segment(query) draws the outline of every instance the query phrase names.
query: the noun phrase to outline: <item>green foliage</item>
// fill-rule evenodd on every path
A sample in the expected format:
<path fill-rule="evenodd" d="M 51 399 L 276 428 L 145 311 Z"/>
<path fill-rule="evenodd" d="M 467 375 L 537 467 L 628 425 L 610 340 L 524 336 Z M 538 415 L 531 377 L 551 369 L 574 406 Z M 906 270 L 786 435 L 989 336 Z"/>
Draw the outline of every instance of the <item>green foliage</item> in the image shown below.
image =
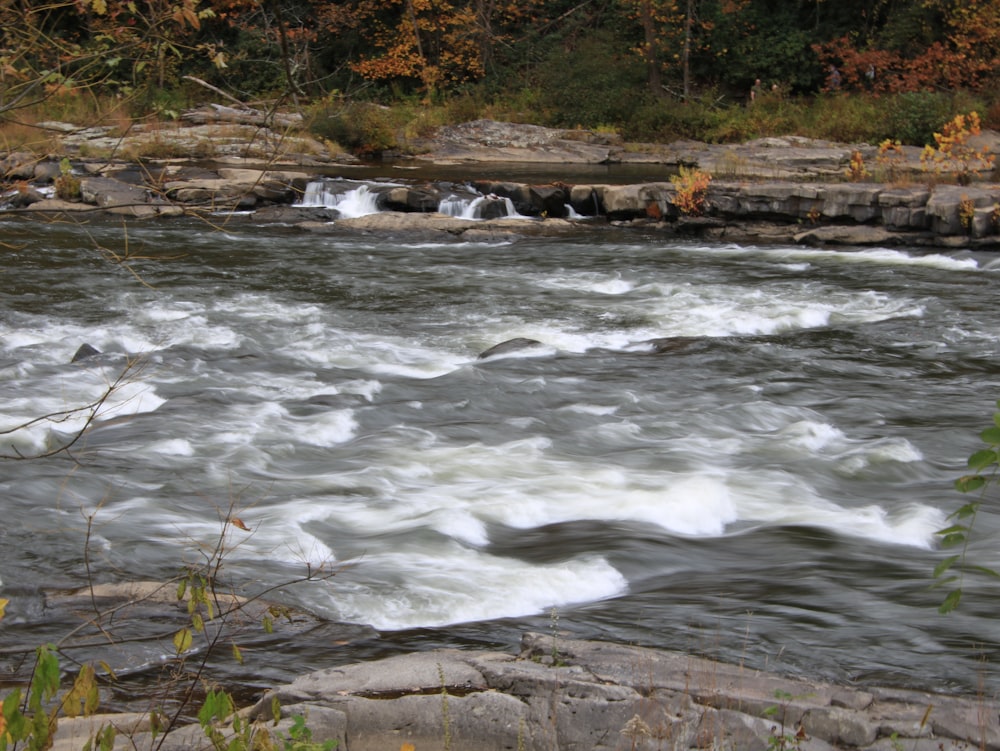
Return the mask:
<path fill-rule="evenodd" d="M 856 143 L 863 142 L 876 143 L 889 135 L 884 132 L 886 128 L 883 103 L 877 97 L 853 94 L 849 96 L 839 95 L 826 95 L 818 97 L 808 114 L 808 124 L 805 129 L 816 137 L 846 143 Z"/>
<path fill-rule="evenodd" d="M 911 92 L 890 97 L 885 104 L 887 117 L 885 137 L 891 137 L 906 145 L 923 146 L 934 141 L 933 135 L 953 114 L 954 101 L 951 95 L 934 92 Z"/>
<path fill-rule="evenodd" d="M 330 140 L 351 151 L 361 155 L 376 155 L 399 146 L 393 112 L 388 108 L 378 105 L 364 102 L 352 103 L 335 102 L 321 107 L 315 112 L 310 130 L 315 135 Z"/>
<path fill-rule="evenodd" d="M 936 586 L 946 586 L 950 588 L 938 609 L 941 614 L 949 613 L 958 607 L 962 598 L 964 574 L 974 573 L 1000 579 L 1000 573 L 992 569 L 969 563 L 968 557 L 971 534 L 986 491 L 1000 481 L 1000 410 L 993 415 L 993 426 L 980 432 L 980 438 L 987 447 L 975 451 L 966 461 L 971 473 L 956 479 L 955 486 L 958 491 L 967 494 L 977 493 L 980 497 L 963 505 L 948 517 L 953 523 L 937 532 L 942 547 L 960 548 L 959 552 L 948 556 L 938 563 L 932 571 Z M 996 405 L 1000 409 L 1000 400 Z"/>
<path fill-rule="evenodd" d="M 301 715 L 295 715 L 291 726 L 288 730 L 287 735 L 283 740 L 283 751 L 332 751 L 338 745 L 336 740 L 330 739 L 322 743 L 313 741 L 311 729 L 307 726 L 305 717 Z"/>
<path fill-rule="evenodd" d="M 57 727 L 60 704 L 52 702 L 60 689 L 60 665 L 53 645 L 46 645 L 36 649 L 35 666 L 26 697 L 16 688 L 3 699 L 0 720 L 0 751 L 17 747 L 30 751 L 43 751 L 51 746 L 51 738 Z M 96 708 L 96 703 L 92 701 L 93 671 L 86 675 L 81 671 L 82 680 L 79 676 L 73 688 L 61 704 L 75 712 L 74 697 L 85 696 L 84 707 L 90 715 Z"/>
<path fill-rule="evenodd" d="M 775 697 L 780 703 L 767 707 L 764 711 L 764 716 L 771 718 L 776 718 L 780 720 L 780 726 L 772 726 L 768 744 L 768 751 L 788 751 L 792 749 L 800 749 L 803 742 L 809 739 L 801 725 L 793 731 L 786 726 L 786 717 L 788 706 L 796 697 L 786 691 L 775 689 Z"/>
<path fill-rule="evenodd" d="M 768 88 L 774 82 L 785 88 L 798 91 L 815 89 L 822 81 L 822 69 L 810 46 L 815 39 L 815 30 L 801 23 L 793 3 L 775 4 L 751 3 L 740 13 L 722 14 L 712 36 L 711 48 L 723 51 L 713 72 L 718 79 L 735 90 L 748 89 L 751 83 L 759 77 Z"/>
<path fill-rule="evenodd" d="M 547 114 L 545 124 L 560 127 L 574 127 L 595 128 L 601 126 L 618 126 L 630 121 L 638 107 L 645 99 L 645 72 L 637 57 L 621 53 L 628 48 L 628 44 L 611 31 L 599 30 L 551 47 L 537 70 L 536 82 L 540 93 L 540 106 Z"/>
<path fill-rule="evenodd" d="M 623 134 L 630 141 L 653 141 L 665 143 L 681 139 L 689 139 L 713 142 L 722 142 L 734 140 L 726 124 L 731 123 L 743 115 L 743 108 L 724 108 L 715 104 L 717 93 L 713 91 L 683 103 L 673 99 L 661 99 L 645 98 L 636 107 L 631 118 L 621 126 Z M 735 140 L 742 140 L 739 135 Z"/>

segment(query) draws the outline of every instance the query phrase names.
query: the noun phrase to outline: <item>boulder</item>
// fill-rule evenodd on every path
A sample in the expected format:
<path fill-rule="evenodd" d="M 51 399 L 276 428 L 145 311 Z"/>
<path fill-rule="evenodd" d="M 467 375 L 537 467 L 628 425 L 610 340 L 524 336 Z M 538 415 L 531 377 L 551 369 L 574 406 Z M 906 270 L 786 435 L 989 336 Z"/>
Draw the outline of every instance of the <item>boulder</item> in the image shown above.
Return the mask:
<path fill-rule="evenodd" d="M 541 341 L 523 337 L 516 337 L 497 344 L 480 353 L 477 359 L 485 359 L 491 357 L 513 353 L 544 346 Z"/>
<path fill-rule="evenodd" d="M 32 186 L 21 183 L 16 190 L 9 194 L 8 206 L 15 209 L 27 207 L 39 202 L 45 200 L 45 196 Z"/>
<path fill-rule="evenodd" d="M 83 202 L 104 209 L 110 213 L 141 217 L 157 216 L 160 208 L 167 208 L 164 204 L 154 205 L 152 194 L 144 188 L 132 185 L 111 178 L 99 177 L 85 177 L 81 179 L 81 195 Z"/>
<path fill-rule="evenodd" d="M 479 181 L 472 184 L 486 198 L 496 197 L 507 198 L 512 202 L 517 213 L 523 216 L 538 216 L 542 214 L 542 208 L 535 205 L 532 199 L 531 186 L 522 183 L 504 182 Z M 482 218 L 496 218 L 496 216 L 489 217 L 485 216 Z M 506 209 L 501 215 L 506 215 Z"/>
<path fill-rule="evenodd" d="M 100 351 L 88 343 L 83 343 L 76 351 L 71 361 L 73 363 L 81 361 L 101 354 Z"/>
<path fill-rule="evenodd" d="M 378 203 L 381 209 L 391 211 L 414 212 L 436 212 L 442 201 L 442 194 L 437 190 L 427 187 L 412 187 L 400 186 L 380 193 Z"/>
<path fill-rule="evenodd" d="M 569 200 L 568 194 L 565 186 L 549 184 L 550 185 L 532 185 L 529 189 L 529 196 L 531 204 L 540 216 L 557 218 L 567 216 L 568 212 L 566 208 Z"/>
<path fill-rule="evenodd" d="M 573 210 L 583 216 L 598 216 L 606 213 L 606 207 L 604 201 L 604 193 L 607 186 L 591 185 L 574 185 L 569 190 L 569 203 Z"/>
<path fill-rule="evenodd" d="M 998 191 L 970 186 L 959 186 L 946 185 L 935 187 L 926 204 L 926 211 L 931 231 L 938 235 L 971 235 L 973 215 L 976 209 L 992 209 L 997 205 Z"/>
<path fill-rule="evenodd" d="M 12 152 L 0 160 L 0 177 L 10 180 L 16 180 L 29 179 L 34 176 L 35 166 L 38 161 L 38 157 L 29 152 Z"/>
<path fill-rule="evenodd" d="M 879 196 L 878 202 L 881 209 L 882 222 L 887 229 L 896 230 L 922 230 L 927 228 L 928 224 L 926 206 L 931 190 L 926 187 L 892 187 L 882 190 Z"/>

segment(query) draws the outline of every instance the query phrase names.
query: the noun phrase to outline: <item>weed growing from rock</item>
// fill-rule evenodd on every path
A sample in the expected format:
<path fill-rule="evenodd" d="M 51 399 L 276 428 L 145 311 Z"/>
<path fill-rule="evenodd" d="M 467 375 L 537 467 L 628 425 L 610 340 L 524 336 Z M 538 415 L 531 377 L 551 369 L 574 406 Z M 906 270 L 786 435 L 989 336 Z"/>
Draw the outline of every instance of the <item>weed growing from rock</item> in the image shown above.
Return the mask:
<path fill-rule="evenodd" d="M 705 213 L 706 205 L 707 191 L 712 179 L 711 173 L 695 168 L 688 168 L 681 166 L 678 175 L 671 176 L 670 180 L 675 189 L 673 203 L 682 215 L 691 216 L 700 216 Z"/>

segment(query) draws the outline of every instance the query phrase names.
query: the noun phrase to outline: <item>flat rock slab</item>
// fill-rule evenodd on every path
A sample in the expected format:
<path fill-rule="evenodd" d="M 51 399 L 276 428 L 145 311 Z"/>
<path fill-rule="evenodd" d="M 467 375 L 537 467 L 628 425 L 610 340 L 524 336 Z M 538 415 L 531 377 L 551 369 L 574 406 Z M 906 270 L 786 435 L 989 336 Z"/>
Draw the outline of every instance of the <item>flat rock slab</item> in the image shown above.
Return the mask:
<path fill-rule="evenodd" d="M 268 693 L 244 714 L 279 736 L 296 714 L 305 717 L 314 741 L 337 740 L 337 751 L 394 751 L 410 743 L 418 751 L 543 751 L 709 749 L 826 751 L 830 749 L 945 751 L 974 748 L 1000 750 L 1000 722 L 982 700 L 887 688 L 860 689 L 769 674 L 675 652 L 609 643 L 566 639 L 558 635 L 526 634 L 519 655 L 444 649 L 416 653 L 317 671 Z M 168 736 L 162 749 L 208 749 L 211 745 L 188 727 Z M 152 739 L 140 729 L 115 748 L 151 749 Z M 271 712 L 277 700 L 283 720 L 276 724 Z"/>

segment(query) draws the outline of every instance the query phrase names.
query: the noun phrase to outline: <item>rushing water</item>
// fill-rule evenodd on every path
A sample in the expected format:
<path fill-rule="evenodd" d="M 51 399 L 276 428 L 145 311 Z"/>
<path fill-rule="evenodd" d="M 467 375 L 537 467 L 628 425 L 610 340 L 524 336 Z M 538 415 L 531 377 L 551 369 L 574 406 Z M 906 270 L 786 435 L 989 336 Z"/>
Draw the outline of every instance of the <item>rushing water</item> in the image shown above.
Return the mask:
<path fill-rule="evenodd" d="M 371 654 L 442 645 L 513 646 L 523 630 L 565 629 L 573 634 L 691 651 L 813 677 L 971 692 L 982 674 L 993 689 L 1000 683 L 978 659 L 996 657 L 995 584 L 972 579 L 959 612 L 944 618 L 934 610 L 944 593 L 928 588 L 933 567 L 943 556 L 933 534 L 964 500 L 952 487 L 1000 395 L 1000 279 L 992 256 L 964 252 L 752 247 L 683 242 L 636 230 L 492 244 L 406 242 L 301 233 L 293 228 L 240 225 L 222 231 L 187 222 L 81 228 L 9 220 L 2 223 L 4 285 L 0 305 L 0 429 L 87 403 L 100 395 L 132 357 L 141 363 L 68 457 L 1 463 L 0 595 L 12 599 L 0 635 L 21 643 L 49 633 L 37 589 L 83 586 L 86 518 L 92 515 L 88 564 L 96 580 L 165 579 L 219 536 L 221 516 L 232 502 L 251 533 L 232 530 L 224 575 L 247 593 L 325 566 L 349 564 L 332 579 L 294 587 L 277 597 L 334 622 L 370 624 L 380 636 L 339 648 L 325 629 L 260 650 L 249 668 L 269 680 Z M 3 454 L 35 454 L 57 445 L 82 424 L 79 418 L 37 423 L 4 437 Z M 987 508 L 969 554 L 978 565 L 1000 567 L 996 515 Z M 545 345 L 516 355 L 476 360 L 485 348 L 518 335 Z M 655 354 L 646 342 L 656 337 L 691 337 L 675 351 Z M 104 354 L 71 364 L 84 341 Z M 114 264 L 99 247 L 134 257 L 127 266 Z"/>

